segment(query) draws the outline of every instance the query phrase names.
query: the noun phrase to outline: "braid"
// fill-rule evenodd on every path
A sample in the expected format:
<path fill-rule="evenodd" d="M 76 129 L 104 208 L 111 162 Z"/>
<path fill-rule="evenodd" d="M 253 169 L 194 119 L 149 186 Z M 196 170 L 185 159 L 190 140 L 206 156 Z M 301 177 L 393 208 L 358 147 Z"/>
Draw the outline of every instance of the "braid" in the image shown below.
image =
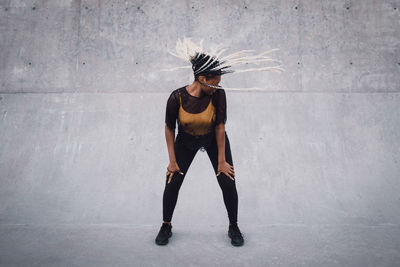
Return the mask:
<path fill-rule="evenodd" d="M 196 81 L 200 75 L 204 76 L 208 79 L 217 76 L 237 72 L 235 73 L 255 71 L 285 71 L 280 65 L 276 66 L 253 68 L 238 70 L 234 70 L 228 69 L 235 65 L 252 64 L 259 65 L 260 62 L 279 62 L 264 55 L 273 51 L 280 50 L 278 49 L 273 49 L 264 52 L 258 55 L 247 55 L 245 54 L 255 50 L 242 50 L 221 58 L 221 54 L 228 49 L 222 47 L 219 51 L 218 48 L 210 49 L 210 52 L 204 50 L 202 46 L 203 40 L 200 41 L 200 45 L 197 45 L 188 38 L 184 37 L 182 41 L 178 39 L 176 46 L 176 54 L 169 51 L 170 54 L 191 63 L 191 67 Z M 167 69 L 162 69 L 162 71 L 171 71 L 186 68 L 190 68 L 190 66 L 183 66 Z"/>

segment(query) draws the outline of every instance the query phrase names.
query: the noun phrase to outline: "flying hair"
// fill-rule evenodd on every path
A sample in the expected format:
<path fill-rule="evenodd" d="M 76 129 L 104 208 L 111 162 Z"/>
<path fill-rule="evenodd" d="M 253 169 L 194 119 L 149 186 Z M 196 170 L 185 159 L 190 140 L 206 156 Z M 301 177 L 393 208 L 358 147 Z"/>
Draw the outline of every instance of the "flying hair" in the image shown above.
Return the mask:
<path fill-rule="evenodd" d="M 191 64 L 191 66 L 182 66 L 164 69 L 160 71 L 173 71 L 183 69 L 192 68 L 195 77 L 210 74 L 221 75 L 229 73 L 254 72 L 263 71 L 276 71 L 280 72 L 284 70 L 281 65 L 271 66 L 259 66 L 265 62 L 275 62 L 280 63 L 280 62 L 265 55 L 280 50 L 276 48 L 266 51 L 256 55 L 250 55 L 256 50 L 243 50 L 221 57 L 221 56 L 228 48 L 221 45 L 210 48 L 208 51 L 203 48 L 203 38 L 198 45 L 192 41 L 190 37 L 183 37 L 183 40 L 178 39 L 175 48 L 175 52 L 167 51 L 172 55 L 185 61 Z M 240 69 L 234 70 L 229 68 L 249 64 L 254 64 L 258 66 L 245 69 Z M 225 88 L 223 89 L 234 90 L 240 90 L 240 88 Z M 262 88 L 246 88 L 258 90 Z"/>

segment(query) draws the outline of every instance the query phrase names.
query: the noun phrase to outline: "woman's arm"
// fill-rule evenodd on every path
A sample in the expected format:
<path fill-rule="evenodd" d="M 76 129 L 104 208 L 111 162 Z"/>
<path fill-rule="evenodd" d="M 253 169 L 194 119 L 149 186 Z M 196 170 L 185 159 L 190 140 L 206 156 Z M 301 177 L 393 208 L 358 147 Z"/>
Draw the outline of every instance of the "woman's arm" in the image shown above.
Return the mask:
<path fill-rule="evenodd" d="M 219 123 L 215 128 L 217 145 L 218 149 L 218 162 L 217 175 L 218 177 L 222 171 L 225 175 L 227 175 L 230 179 L 234 180 L 234 175 L 235 175 L 233 166 L 226 162 L 225 153 L 225 124 L 223 123 Z"/>
<path fill-rule="evenodd" d="M 169 164 L 167 168 L 167 172 L 166 174 L 169 178 L 167 183 L 170 183 L 174 173 L 178 171 L 181 175 L 185 175 L 180 169 L 177 163 L 175 155 L 175 131 L 176 121 L 178 117 L 179 103 L 176 97 L 176 90 L 170 94 L 170 96 L 168 99 L 166 108 L 165 127 L 165 136 L 168 150 L 169 158 Z"/>
<path fill-rule="evenodd" d="M 182 175 L 184 175 L 177 163 L 175 155 L 175 149 L 174 145 L 175 141 L 175 129 L 171 130 L 166 124 L 165 127 L 165 133 L 167 146 L 169 155 L 169 159 L 170 161 L 168 166 L 166 175 L 168 178 L 168 183 L 170 183 L 174 173 L 177 171 Z"/>
<path fill-rule="evenodd" d="M 168 150 L 169 158 L 170 163 L 176 163 L 175 150 L 174 144 L 175 140 L 175 129 L 172 130 L 168 128 L 167 123 L 165 126 L 165 136 Z"/>
<path fill-rule="evenodd" d="M 225 156 L 225 124 L 223 123 L 219 123 L 215 128 L 217 145 L 218 149 L 218 163 L 221 163 L 226 161 Z"/>

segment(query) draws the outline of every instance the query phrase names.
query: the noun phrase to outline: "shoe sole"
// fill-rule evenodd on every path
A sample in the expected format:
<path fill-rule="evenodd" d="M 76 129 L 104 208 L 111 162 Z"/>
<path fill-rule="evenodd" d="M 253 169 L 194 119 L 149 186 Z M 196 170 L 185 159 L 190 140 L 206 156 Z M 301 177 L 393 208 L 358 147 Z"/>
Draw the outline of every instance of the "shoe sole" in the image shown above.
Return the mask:
<path fill-rule="evenodd" d="M 234 246 L 242 246 L 244 243 L 244 241 L 240 243 L 234 243 L 232 237 L 231 233 L 228 231 L 228 235 L 231 239 L 231 244 Z"/>
<path fill-rule="evenodd" d="M 169 239 L 168 241 L 168 239 L 172 236 L 172 232 L 171 231 L 168 237 L 165 241 L 159 241 L 155 240 L 155 243 L 158 245 L 164 245 L 168 244 Z"/>

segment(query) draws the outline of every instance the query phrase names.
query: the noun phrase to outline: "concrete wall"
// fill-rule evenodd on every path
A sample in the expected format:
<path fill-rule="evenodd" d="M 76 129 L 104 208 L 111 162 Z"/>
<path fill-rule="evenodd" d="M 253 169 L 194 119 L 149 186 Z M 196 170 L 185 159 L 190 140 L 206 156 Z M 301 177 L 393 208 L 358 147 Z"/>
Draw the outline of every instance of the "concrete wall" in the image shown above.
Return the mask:
<path fill-rule="evenodd" d="M 239 197 L 238 222 L 250 224 L 318 224 L 399 225 L 400 219 L 400 60 L 400 1 L 294 1 L 74 1 L 10 1 L 0 1 L 0 224 L 105 223 L 159 224 L 162 219 L 162 200 L 168 156 L 164 134 L 165 104 L 171 91 L 193 81 L 190 69 L 168 73 L 158 71 L 161 67 L 186 65 L 166 52 L 174 49 L 177 38 L 188 36 L 197 41 L 204 39 L 204 45 L 222 43 L 231 47 L 233 51 L 244 49 L 266 50 L 272 48 L 281 48 L 273 55 L 284 63 L 285 72 L 226 74 L 220 84 L 229 87 L 264 87 L 264 92 L 241 92 L 227 91 L 228 115 L 226 130 L 230 139 Z M 199 151 L 188 172 L 180 192 L 173 219 L 174 223 L 203 224 L 227 224 L 228 220 L 221 192 L 206 153 Z"/>

